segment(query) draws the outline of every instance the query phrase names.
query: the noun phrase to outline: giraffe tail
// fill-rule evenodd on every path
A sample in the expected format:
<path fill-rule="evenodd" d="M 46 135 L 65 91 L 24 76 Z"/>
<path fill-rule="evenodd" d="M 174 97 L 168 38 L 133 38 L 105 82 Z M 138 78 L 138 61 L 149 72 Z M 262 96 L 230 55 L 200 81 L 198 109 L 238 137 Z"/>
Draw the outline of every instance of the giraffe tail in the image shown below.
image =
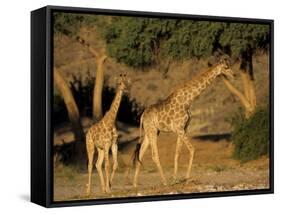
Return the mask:
<path fill-rule="evenodd" d="M 141 116 L 140 121 L 139 135 L 139 143 L 137 144 L 141 144 L 142 140 L 142 134 L 143 124 L 143 120 L 144 112 Z"/>

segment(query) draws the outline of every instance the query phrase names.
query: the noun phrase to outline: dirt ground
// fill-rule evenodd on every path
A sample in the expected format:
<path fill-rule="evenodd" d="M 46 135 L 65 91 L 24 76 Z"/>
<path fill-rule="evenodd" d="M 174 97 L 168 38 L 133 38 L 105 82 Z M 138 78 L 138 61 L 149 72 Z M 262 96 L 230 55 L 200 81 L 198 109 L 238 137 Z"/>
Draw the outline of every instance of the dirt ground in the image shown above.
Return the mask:
<path fill-rule="evenodd" d="M 125 177 L 125 172 L 130 162 L 132 153 L 135 146 L 134 141 L 119 146 L 119 166 L 112 187 L 112 192 L 107 194 L 101 192 L 99 179 L 95 168 L 93 171 L 92 181 L 92 192 L 89 198 L 85 196 L 87 177 L 86 165 L 78 164 L 74 166 L 67 165 L 67 166 L 60 165 L 54 168 L 54 201 L 61 201 L 102 198 L 121 197 L 156 195 L 189 193 L 208 192 L 217 192 L 239 190 L 269 189 L 269 161 L 268 157 L 261 157 L 260 159 L 248 162 L 243 164 L 231 157 L 233 146 L 229 140 L 223 137 L 218 137 L 192 138 L 191 141 L 195 148 L 195 154 L 192 171 L 192 178 L 187 182 L 183 179 L 186 172 L 188 161 L 188 151 L 183 147 L 179 163 L 179 171 L 177 180 L 172 178 L 173 170 L 173 162 L 175 150 L 176 138 L 174 134 L 163 133 L 158 137 L 158 145 L 161 163 L 169 184 L 165 186 L 162 185 L 157 169 L 151 158 L 151 152 L 149 148 L 145 155 L 139 179 L 139 184 L 138 189 L 133 189 L 132 182 L 134 169 L 131 169 L 128 180 Z"/>

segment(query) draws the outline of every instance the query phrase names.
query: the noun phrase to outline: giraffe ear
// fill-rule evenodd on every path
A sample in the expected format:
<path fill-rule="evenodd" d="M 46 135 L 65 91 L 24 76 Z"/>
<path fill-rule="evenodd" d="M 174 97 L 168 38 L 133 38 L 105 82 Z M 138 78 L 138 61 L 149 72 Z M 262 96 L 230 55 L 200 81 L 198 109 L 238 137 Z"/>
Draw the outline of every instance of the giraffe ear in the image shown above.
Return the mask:
<path fill-rule="evenodd" d="M 207 65 L 209 66 L 207 67 L 212 67 L 213 65 L 213 63 L 212 62 L 208 61 Z"/>
<path fill-rule="evenodd" d="M 116 75 L 114 78 L 114 84 L 116 84 L 118 80 L 118 77 Z"/>

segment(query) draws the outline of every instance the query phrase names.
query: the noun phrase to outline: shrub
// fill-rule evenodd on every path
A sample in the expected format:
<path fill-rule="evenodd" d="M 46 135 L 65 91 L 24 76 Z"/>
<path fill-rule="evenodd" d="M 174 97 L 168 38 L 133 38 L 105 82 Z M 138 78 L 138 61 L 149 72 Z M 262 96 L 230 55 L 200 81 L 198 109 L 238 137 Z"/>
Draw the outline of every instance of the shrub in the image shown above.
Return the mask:
<path fill-rule="evenodd" d="M 235 159 L 239 159 L 243 162 L 251 160 L 256 159 L 261 156 L 268 154 L 269 146 L 269 107 L 267 106 L 266 108 L 257 110 L 254 115 L 252 115 L 249 119 L 245 119 L 241 117 L 237 117 L 233 122 L 234 128 L 232 135 L 232 139 L 235 147 L 233 155 Z"/>

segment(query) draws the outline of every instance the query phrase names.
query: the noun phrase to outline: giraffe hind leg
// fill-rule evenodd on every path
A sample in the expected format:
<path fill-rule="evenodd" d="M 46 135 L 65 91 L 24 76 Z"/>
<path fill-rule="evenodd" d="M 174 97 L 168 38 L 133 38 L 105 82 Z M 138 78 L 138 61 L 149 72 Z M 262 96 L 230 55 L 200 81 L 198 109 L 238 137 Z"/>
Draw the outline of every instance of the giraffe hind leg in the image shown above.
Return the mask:
<path fill-rule="evenodd" d="M 140 150 L 138 156 L 139 157 L 135 157 L 139 160 L 136 161 L 136 168 L 133 182 L 133 186 L 136 188 L 137 188 L 137 184 L 140 170 L 141 164 L 142 158 L 143 160 L 143 155 L 144 155 L 149 145 L 149 142 L 147 137 L 145 134 L 144 139 L 141 145 L 140 146 Z"/>
<path fill-rule="evenodd" d="M 152 151 L 152 158 L 157 167 L 158 171 L 159 171 L 162 183 L 162 184 L 166 186 L 167 184 L 166 178 L 165 178 L 162 167 L 161 166 L 158 150 L 157 145 L 157 132 L 153 133 L 152 132 L 149 136 L 149 140 L 151 145 Z"/>
<path fill-rule="evenodd" d="M 96 166 L 100 180 L 101 186 L 102 191 L 105 192 L 105 186 L 103 174 L 102 169 L 102 165 L 104 158 L 104 151 L 100 149 L 98 149 L 98 159 L 96 163 Z"/>

